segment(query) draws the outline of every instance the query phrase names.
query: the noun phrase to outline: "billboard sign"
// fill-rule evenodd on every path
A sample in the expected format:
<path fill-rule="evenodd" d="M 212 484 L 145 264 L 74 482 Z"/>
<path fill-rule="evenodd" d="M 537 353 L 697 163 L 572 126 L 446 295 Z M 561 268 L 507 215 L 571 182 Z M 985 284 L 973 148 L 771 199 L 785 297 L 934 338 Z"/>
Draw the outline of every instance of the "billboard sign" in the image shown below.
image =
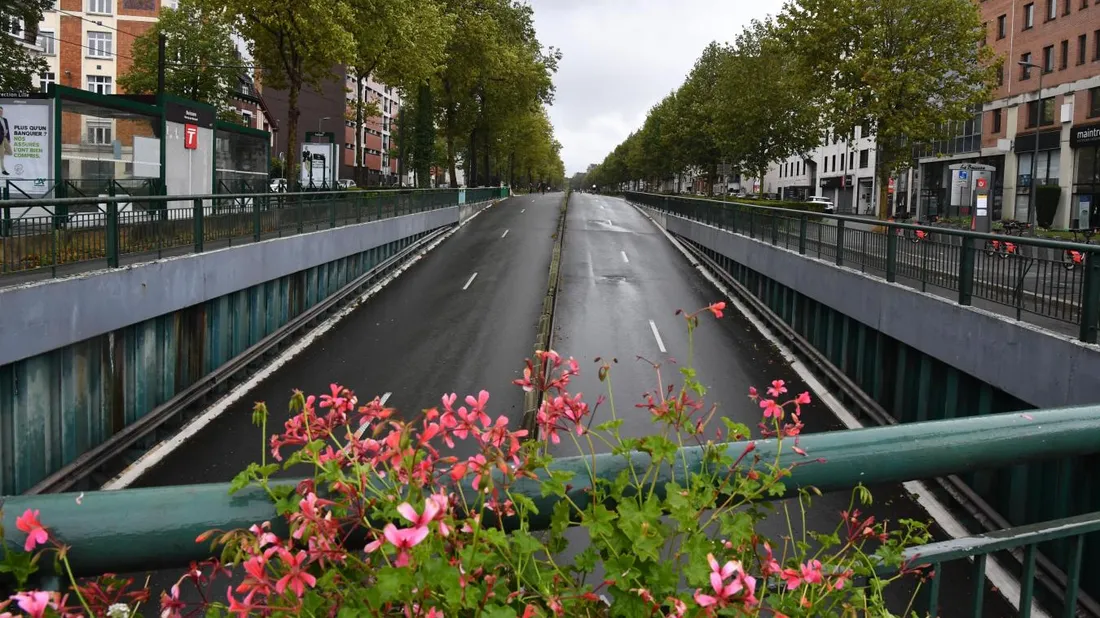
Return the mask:
<path fill-rule="evenodd" d="M 9 181 L 22 192 L 32 197 L 41 197 L 49 191 L 52 164 L 51 149 L 51 104 L 49 100 L 33 99 L 0 99 L 0 180 Z"/>
<path fill-rule="evenodd" d="M 304 187 L 332 187 L 335 182 L 335 168 L 334 145 L 330 143 L 302 143 L 301 156 L 300 181 Z"/>

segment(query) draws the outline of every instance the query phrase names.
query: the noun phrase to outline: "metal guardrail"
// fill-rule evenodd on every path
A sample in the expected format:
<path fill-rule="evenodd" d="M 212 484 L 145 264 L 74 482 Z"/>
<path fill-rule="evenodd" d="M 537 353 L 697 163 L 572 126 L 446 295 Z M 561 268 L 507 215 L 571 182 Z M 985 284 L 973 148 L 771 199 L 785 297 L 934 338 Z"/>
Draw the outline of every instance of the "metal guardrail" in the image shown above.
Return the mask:
<path fill-rule="evenodd" d="M 1075 326 L 1079 340 L 1096 344 L 1100 327 L 1100 246 L 975 232 L 941 227 L 872 220 L 866 218 L 680 196 L 627 192 L 624 196 L 638 204 L 740 234 L 845 266 L 884 275 L 886 281 L 903 283 L 926 291 L 932 287 L 951 292 L 959 304 L 969 306 L 977 299 L 1014 309 L 1018 320 L 1027 315 Z M 1011 253 L 1003 247 L 1007 240 L 1014 245 Z"/>
<path fill-rule="evenodd" d="M 137 195 L 94 196 L 62 199 L 24 199 L 0 201 L 0 275 L 49 269 L 52 276 L 57 276 L 59 268 L 98 262 L 107 267 L 118 267 L 125 257 L 157 259 L 167 254 L 200 253 L 209 247 L 241 244 L 459 205 L 461 198 L 465 204 L 505 197 L 508 189 L 493 188 L 443 189 L 374 192 L 370 191 L 342 191 L 294 193 L 216 194 L 179 196 Z"/>
<path fill-rule="evenodd" d="M 802 435 L 799 443 L 817 462 L 811 462 L 784 448 L 780 465 L 799 464 L 784 483 L 788 497 L 811 485 L 823 491 L 844 490 L 859 484 L 894 483 L 994 468 L 1036 460 L 1100 453 L 1100 405 L 1071 408 L 980 416 L 958 419 Z M 27 508 L 40 509 L 42 521 L 72 549 L 69 556 L 78 575 L 184 567 L 191 561 L 209 557 L 210 545 L 194 543 L 196 536 L 211 529 L 235 529 L 270 520 L 277 532 L 287 532 L 267 493 L 255 487 L 228 496 L 228 484 L 201 485 L 88 492 L 78 505 L 72 493 L 0 497 L 4 530 L 15 531 L 14 519 Z M 568 494 L 582 509 L 589 501 L 591 484 L 585 463 L 580 456 L 555 460 L 552 469 L 577 472 Z M 539 512 L 528 521 L 531 530 L 544 529 L 549 525 L 554 498 L 542 496 L 537 480 L 521 479 L 513 489 L 533 499 Z M 586 458 L 601 478 L 613 479 L 628 463 L 623 456 L 601 454 Z M 699 447 L 687 447 L 676 460 L 691 470 L 699 470 L 705 451 Z M 774 460 L 777 444 L 774 440 L 759 440 L 755 447 L 763 462 Z M 746 443 L 730 443 L 725 447 L 735 460 L 746 448 Z M 924 561 L 947 561 L 956 554 L 925 554 Z M 671 473 L 666 467 L 654 486 L 661 492 Z M 648 466 L 645 453 L 633 453 L 635 465 Z M 19 545 L 21 538 L 6 537 L 5 542 Z"/>

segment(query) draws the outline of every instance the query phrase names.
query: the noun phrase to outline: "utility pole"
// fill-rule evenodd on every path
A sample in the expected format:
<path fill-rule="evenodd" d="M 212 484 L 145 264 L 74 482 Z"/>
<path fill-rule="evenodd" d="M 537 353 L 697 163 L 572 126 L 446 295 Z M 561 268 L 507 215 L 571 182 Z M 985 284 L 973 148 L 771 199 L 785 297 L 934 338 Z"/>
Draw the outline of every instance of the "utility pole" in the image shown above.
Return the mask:
<path fill-rule="evenodd" d="M 1042 125 L 1043 102 L 1042 95 L 1043 68 L 1038 65 L 1029 62 L 1019 61 L 1018 64 L 1029 69 L 1038 69 L 1039 74 L 1036 104 L 1036 112 L 1034 140 L 1030 171 L 1029 198 L 1027 217 L 1031 236 L 1035 235 L 1035 210 L 1037 162 L 1040 129 Z"/>

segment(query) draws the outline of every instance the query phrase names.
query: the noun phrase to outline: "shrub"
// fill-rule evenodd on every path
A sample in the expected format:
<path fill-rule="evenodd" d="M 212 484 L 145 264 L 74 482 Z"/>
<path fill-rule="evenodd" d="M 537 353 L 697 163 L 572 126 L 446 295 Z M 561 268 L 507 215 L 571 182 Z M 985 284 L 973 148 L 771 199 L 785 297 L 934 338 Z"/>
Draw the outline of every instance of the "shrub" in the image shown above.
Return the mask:
<path fill-rule="evenodd" d="M 763 412 L 758 434 L 775 442 L 747 441 L 750 429 L 721 416 L 721 428 L 709 427 L 717 416 L 688 358 L 679 389 L 665 386 L 662 366 L 653 364 L 658 386 L 636 407 L 653 420 L 654 432 L 642 438 L 623 438 L 618 431 L 624 419 L 610 394 L 614 360 L 599 360 L 598 376 L 610 392 L 591 406 L 568 389 L 579 363 L 547 350 L 528 362 L 516 386 L 544 395 L 534 422 L 540 437 L 510 428 L 507 417 L 490 418 L 486 391 L 460 399 L 453 393 L 412 421 L 401 421 L 376 398 L 362 403 L 352 391 L 337 385 L 318 397 L 294 393 L 291 419 L 268 442 L 272 463 L 264 456 L 234 479 L 231 492 L 253 485 L 267 493 L 285 518 L 289 535 L 278 537 L 268 521 L 245 530 L 211 531 L 197 538 L 221 550 L 221 559 L 194 566 L 161 599 L 161 616 L 214 615 L 453 617 L 646 616 L 768 616 L 887 615 L 882 590 L 894 579 L 918 570 L 901 562 L 901 548 L 928 540 L 924 526 L 904 520 L 888 527 L 854 508 L 857 498 L 869 503 L 869 492 L 860 486 L 832 534 L 819 534 L 789 523 L 806 520 L 787 513 L 790 537 L 768 540 L 756 530 L 768 511 L 762 504 L 788 495 L 784 480 L 796 466 L 816 462 L 797 444 L 809 393 L 794 394 L 778 379 L 762 393 L 749 389 L 750 405 Z M 113 577 L 79 584 L 70 577 L 71 595 L 24 590 L 11 598 L 8 611 L 133 616 L 150 592 Z M 56 551 L 63 571 L 69 572 L 63 540 L 54 538 L 37 512 L 28 510 L 17 521 L 26 553 L 6 551 L 4 564 L 23 587 L 36 568 L 31 552 Z M 294 486 L 269 483 L 274 472 L 300 463 L 313 469 L 313 476 Z M 565 530 L 577 525 L 587 533 L 588 544 L 567 561 Z M 722 316 L 726 303 L 716 303 L 684 316 L 690 338 L 703 315 Z M 549 453 L 562 442 L 588 453 L 564 465 Z M 180 598 L 180 584 L 190 582 L 203 592 L 201 606 L 187 606 Z M 599 442 L 626 464 L 606 471 L 595 453 Z M 267 407 L 258 403 L 252 418 L 266 435 Z M 228 565 L 243 569 L 244 579 L 227 590 Z M 477 454 L 458 458 L 452 449 L 463 441 Z M 608 405 L 608 419 L 595 424 L 596 409 Z M 803 510 L 813 491 L 803 490 L 796 505 Z M 585 580 L 598 568 L 608 575 L 601 582 Z M 900 574 L 883 579 L 879 566 L 893 567 Z M 779 453 L 792 451 L 797 463 L 783 464 Z M 548 527 L 544 534 L 532 528 L 537 519 Z"/>

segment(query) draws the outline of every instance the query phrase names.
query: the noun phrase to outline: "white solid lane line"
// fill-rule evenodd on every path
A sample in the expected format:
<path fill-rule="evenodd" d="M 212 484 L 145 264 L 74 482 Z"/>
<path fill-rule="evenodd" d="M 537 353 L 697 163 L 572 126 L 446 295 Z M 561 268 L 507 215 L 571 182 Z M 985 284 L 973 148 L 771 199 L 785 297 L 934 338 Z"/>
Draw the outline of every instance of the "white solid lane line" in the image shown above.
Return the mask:
<path fill-rule="evenodd" d="M 472 283 L 476 277 L 478 273 L 474 272 L 466 283 L 463 287 L 462 290 L 467 290 Z"/>
<path fill-rule="evenodd" d="M 621 255 L 624 262 L 627 263 L 630 261 L 625 251 L 621 251 Z"/>
<path fill-rule="evenodd" d="M 501 237 L 502 238 L 506 237 L 509 231 L 507 228 L 503 233 Z"/>
<path fill-rule="evenodd" d="M 649 324 L 651 327 L 652 332 L 656 340 L 659 349 L 661 353 L 666 353 L 667 351 L 664 344 L 657 327 L 653 320 L 649 320 Z"/>
<path fill-rule="evenodd" d="M 525 208 L 523 209 L 521 209 L 521 214 L 525 213 Z"/>

